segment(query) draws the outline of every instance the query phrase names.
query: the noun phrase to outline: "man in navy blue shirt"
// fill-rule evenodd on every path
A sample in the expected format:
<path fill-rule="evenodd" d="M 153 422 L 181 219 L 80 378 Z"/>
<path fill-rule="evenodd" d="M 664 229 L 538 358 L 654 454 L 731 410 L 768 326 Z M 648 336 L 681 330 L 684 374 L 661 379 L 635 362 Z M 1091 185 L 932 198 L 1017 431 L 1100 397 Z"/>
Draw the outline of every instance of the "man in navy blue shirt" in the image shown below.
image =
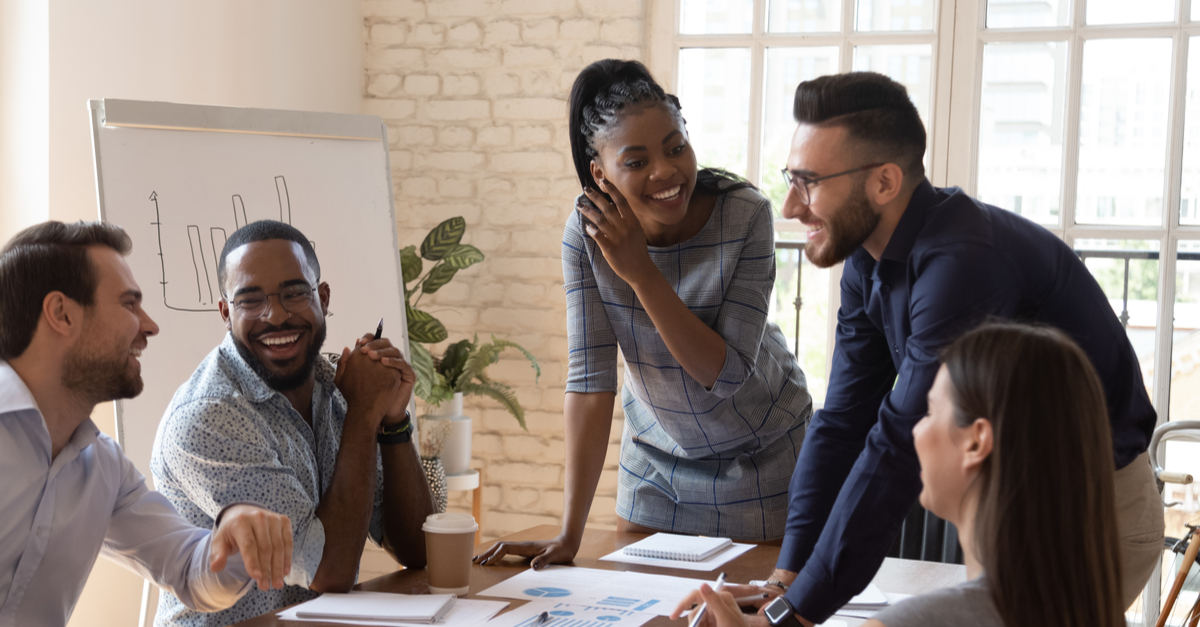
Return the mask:
<path fill-rule="evenodd" d="M 779 561 L 769 583 L 786 590 L 785 597 L 800 622 L 822 622 L 872 580 L 922 485 L 910 431 L 926 412 L 926 395 L 937 373 L 939 350 L 989 317 L 1042 323 L 1064 330 L 1085 350 L 1104 384 L 1112 429 L 1125 597 L 1130 603 L 1144 585 L 1162 551 L 1163 513 L 1145 452 L 1156 420 L 1132 346 L 1102 291 L 1075 253 L 1049 231 L 1015 214 L 974 200 L 957 188 L 934 189 L 924 176 L 925 129 L 903 86 L 877 73 L 855 73 L 821 77 L 798 86 L 793 111 L 798 122 L 785 172 L 790 184 L 782 214 L 808 226 L 807 257 L 822 268 L 844 261 L 835 349 L 826 404 L 813 418 L 790 485 L 790 511 Z"/>

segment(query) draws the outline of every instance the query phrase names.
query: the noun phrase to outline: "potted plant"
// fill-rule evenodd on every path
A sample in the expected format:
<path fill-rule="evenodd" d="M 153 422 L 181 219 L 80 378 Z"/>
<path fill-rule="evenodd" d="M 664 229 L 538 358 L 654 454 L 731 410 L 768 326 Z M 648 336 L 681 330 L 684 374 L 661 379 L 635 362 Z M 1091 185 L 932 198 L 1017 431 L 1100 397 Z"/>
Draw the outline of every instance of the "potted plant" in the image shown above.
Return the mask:
<path fill-rule="evenodd" d="M 484 255 L 476 247 L 460 243 L 467 225 L 462 217 L 455 217 L 442 222 L 429 233 L 418 248 L 411 245 L 400 250 L 405 293 L 405 303 L 412 365 L 417 377 L 414 393 L 433 409 L 421 419 L 451 420 L 451 424 L 441 451 L 421 452 L 426 457 L 440 457 L 447 473 L 452 475 L 467 471 L 470 461 L 470 419 L 462 416 L 462 398 L 464 394 L 488 397 L 498 402 L 525 428 L 524 410 L 511 387 L 488 377 L 487 368 L 497 362 L 501 353 L 510 348 L 520 351 L 530 362 L 535 372 L 535 382 L 540 376 L 540 368 L 534 355 L 516 343 L 491 336 L 491 343 L 480 343 L 477 336 L 449 344 L 440 357 L 434 357 L 425 345 L 443 342 L 449 337 L 445 326 L 430 313 L 417 308 L 425 295 L 434 293 L 453 279 L 457 272 L 484 260 Z M 434 264 L 426 271 L 425 261 L 430 261 Z"/>

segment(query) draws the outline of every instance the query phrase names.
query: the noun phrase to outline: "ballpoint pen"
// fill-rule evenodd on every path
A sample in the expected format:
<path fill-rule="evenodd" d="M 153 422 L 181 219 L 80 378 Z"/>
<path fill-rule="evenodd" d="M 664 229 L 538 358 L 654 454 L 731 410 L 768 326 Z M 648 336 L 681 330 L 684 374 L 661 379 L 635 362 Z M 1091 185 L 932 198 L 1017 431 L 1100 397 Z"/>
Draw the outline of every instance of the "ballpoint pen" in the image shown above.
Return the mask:
<path fill-rule="evenodd" d="M 689 622 L 688 627 L 694 627 L 699 624 L 699 622 L 705 613 L 707 608 L 707 602 L 704 602 Z M 718 593 L 722 592 L 725 581 L 725 573 L 723 572 L 719 574 L 713 590 Z"/>

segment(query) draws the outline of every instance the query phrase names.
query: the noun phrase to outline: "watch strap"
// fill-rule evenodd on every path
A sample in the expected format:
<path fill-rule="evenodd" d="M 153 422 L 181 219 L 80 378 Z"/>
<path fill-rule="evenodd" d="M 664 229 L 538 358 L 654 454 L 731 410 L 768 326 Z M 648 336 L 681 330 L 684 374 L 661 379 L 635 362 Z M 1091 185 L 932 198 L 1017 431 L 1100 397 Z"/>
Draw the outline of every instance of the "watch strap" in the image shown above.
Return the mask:
<path fill-rule="evenodd" d="M 407 443 L 411 441 L 413 427 L 410 414 L 406 411 L 404 420 L 392 425 L 380 425 L 377 432 L 377 443 L 381 445 L 391 445 Z"/>

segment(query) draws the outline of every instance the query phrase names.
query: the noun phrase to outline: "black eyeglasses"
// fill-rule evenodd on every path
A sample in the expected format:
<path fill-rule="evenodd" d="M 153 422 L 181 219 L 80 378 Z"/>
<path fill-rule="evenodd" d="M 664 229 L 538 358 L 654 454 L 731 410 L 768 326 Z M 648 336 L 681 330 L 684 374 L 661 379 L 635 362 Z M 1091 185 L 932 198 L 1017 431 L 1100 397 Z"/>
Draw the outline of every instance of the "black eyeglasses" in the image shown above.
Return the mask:
<path fill-rule="evenodd" d="M 803 204 L 808 205 L 811 199 L 809 187 L 821 181 L 850 174 L 868 170 L 885 165 L 885 163 L 876 163 L 820 177 L 812 178 L 798 177 L 793 175 L 789 170 L 785 168 L 781 170 L 788 187 L 796 186 L 799 195 Z"/>
<path fill-rule="evenodd" d="M 299 313 L 304 311 L 311 305 L 314 293 L 313 287 L 307 284 L 297 284 L 288 287 L 277 293 L 269 294 L 254 292 L 239 296 L 232 301 L 232 305 L 244 318 L 252 320 L 264 317 L 270 310 L 268 306 L 271 296 L 277 296 L 281 306 L 290 313 Z"/>

